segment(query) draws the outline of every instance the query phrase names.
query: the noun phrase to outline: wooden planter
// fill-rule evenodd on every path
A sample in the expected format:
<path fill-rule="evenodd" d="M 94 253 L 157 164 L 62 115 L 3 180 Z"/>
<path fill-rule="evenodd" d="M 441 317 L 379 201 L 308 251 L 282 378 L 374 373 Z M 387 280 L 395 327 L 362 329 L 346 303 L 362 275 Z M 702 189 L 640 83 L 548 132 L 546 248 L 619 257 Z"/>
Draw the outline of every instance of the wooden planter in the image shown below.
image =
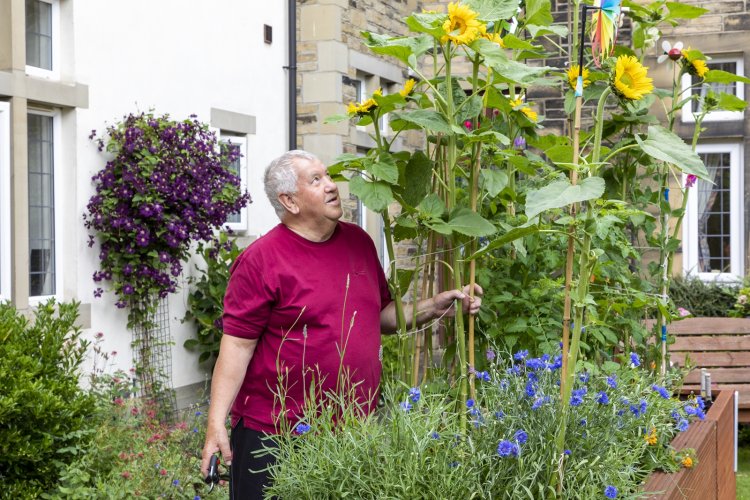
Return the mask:
<path fill-rule="evenodd" d="M 644 498 L 655 499 L 665 499 L 734 500 L 736 496 L 736 480 L 734 471 L 735 417 L 735 409 L 734 392 L 725 390 L 716 394 L 714 401 L 703 421 L 694 421 L 686 432 L 681 433 L 673 440 L 672 445 L 677 451 L 687 448 L 695 448 L 699 463 L 691 469 L 682 469 L 675 473 L 656 472 L 650 475 L 642 491 L 651 493 Z"/>

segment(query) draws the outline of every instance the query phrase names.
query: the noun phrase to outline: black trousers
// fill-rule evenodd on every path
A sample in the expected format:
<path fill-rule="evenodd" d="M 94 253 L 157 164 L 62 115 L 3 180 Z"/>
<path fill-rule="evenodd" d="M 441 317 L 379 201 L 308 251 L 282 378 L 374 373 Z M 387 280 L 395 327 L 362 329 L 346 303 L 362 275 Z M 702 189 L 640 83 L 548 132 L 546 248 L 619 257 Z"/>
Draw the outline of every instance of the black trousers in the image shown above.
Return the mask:
<path fill-rule="evenodd" d="M 257 456 L 265 447 L 275 446 L 275 441 L 265 433 L 244 427 L 242 418 L 231 431 L 230 443 L 232 451 L 232 461 L 230 475 L 230 500 L 262 500 L 265 487 L 270 483 L 269 473 L 265 470 L 276 461 L 273 456 L 269 454 Z"/>

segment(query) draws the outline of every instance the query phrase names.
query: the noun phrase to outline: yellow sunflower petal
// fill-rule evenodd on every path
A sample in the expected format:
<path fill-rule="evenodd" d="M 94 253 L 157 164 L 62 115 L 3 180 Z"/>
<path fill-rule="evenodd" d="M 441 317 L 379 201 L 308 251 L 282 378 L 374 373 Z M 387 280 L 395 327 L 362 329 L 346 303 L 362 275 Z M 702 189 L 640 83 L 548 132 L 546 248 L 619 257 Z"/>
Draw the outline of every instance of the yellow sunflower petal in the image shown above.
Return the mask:
<path fill-rule="evenodd" d="M 615 93 L 624 98 L 632 100 L 638 100 L 653 91 L 653 80 L 647 76 L 647 68 L 640 63 L 637 58 L 633 56 L 624 55 L 617 58 L 615 69 L 615 73 L 613 83 Z"/>
<path fill-rule="evenodd" d="M 573 65 L 566 71 L 569 84 L 572 89 L 576 89 L 576 84 L 579 73 L 579 65 Z M 583 88 L 587 87 L 591 82 L 588 78 L 589 78 L 589 69 L 584 68 L 582 73 L 583 81 Z"/>
<path fill-rule="evenodd" d="M 415 86 L 417 82 L 413 79 L 408 79 L 404 84 L 404 85 L 403 89 L 399 91 L 399 93 L 402 97 L 406 97 L 412 93 Z"/>
<path fill-rule="evenodd" d="M 448 18 L 443 25 L 443 30 L 447 33 L 440 39 L 443 43 L 450 41 L 458 45 L 463 44 L 469 44 L 479 36 L 481 23 L 477 19 L 478 13 L 472 11 L 469 7 L 458 2 L 451 2 L 448 6 Z"/>

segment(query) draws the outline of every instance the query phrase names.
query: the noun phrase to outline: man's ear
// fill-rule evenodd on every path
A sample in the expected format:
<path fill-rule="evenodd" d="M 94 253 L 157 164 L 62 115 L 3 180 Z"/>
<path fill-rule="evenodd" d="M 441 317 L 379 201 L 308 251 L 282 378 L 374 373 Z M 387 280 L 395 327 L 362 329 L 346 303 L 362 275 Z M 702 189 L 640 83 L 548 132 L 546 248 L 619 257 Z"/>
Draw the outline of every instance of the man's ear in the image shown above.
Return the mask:
<path fill-rule="evenodd" d="M 296 202 L 292 196 L 286 193 L 282 193 L 278 195 L 278 199 L 283 206 L 291 213 L 295 215 L 299 213 L 299 207 Z"/>

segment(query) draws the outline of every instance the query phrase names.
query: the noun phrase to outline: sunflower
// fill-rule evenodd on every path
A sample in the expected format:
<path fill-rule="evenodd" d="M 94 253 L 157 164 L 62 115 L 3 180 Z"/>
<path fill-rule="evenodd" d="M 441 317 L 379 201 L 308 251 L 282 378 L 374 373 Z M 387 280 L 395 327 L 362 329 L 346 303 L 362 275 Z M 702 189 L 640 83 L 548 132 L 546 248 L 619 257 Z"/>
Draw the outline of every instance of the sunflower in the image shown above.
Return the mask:
<path fill-rule="evenodd" d="M 443 25 L 443 30 L 447 33 L 440 39 L 443 43 L 450 41 L 458 45 L 463 44 L 469 44 L 479 36 L 480 30 L 480 22 L 476 19 L 478 15 L 467 6 L 451 2 L 448 6 L 448 18 Z"/>
<path fill-rule="evenodd" d="M 402 97 L 406 98 L 407 96 L 411 95 L 413 91 L 416 84 L 416 81 L 413 79 L 408 79 L 404 84 L 404 85 L 403 89 L 399 91 L 399 93 Z"/>
<path fill-rule="evenodd" d="M 682 55 L 685 61 L 686 67 L 688 73 L 699 78 L 703 79 L 709 70 L 705 60 L 695 57 L 691 57 L 691 50 L 689 46 L 688 49 L 682 51 Z"/>
<path fill-rule="evenodd" d="M 502 48 L 506 48 L 505 43 L 502 37 L 498 33 L 492 32 L 487 32 L 487 27 L 483 23 L 479 27 L 479 37 L 484 38 L 490 41 L 498 44 Z"/>
<path fill-rule="evenodd" d="M 369 113 L 373 109 L 377 107 L 377 103 L 373 98 L 369 98 L 361 103 L 350 102 L 347 107 L 347 113 L 351 115 L 357 114 L 358 115 L 363 115 Z"/>
<path fill-rule="evenodd" d="M 569 84 L 572 89 L 575 89 L 578 76 L 579 76 L 579 65 L 572 65 L 567 71 L 567 75 Z M 583 83 L 583 88 L 587 87 L 591 82 L 588 78 L 589 78 L 589 69 L 584 68 L 582 73 Z"/>
<path fill-rule="evenodd" d="M 513 99 L 509 101 L 512 108 L 516 109 L 526 116 L 530 120 L 535 123 L 538 119 L 538 114 L 529 107 L 525 105 L 521 98 Z"/>
<path fill-rule="evenodd" d="M 613 89 L 618 96 L 632 100 L 639 100 L 653 90 L 652 78 L 647 77 L 647 69 L 633 56 L 622 55 L 617 58 L 613 83 Z"/>

